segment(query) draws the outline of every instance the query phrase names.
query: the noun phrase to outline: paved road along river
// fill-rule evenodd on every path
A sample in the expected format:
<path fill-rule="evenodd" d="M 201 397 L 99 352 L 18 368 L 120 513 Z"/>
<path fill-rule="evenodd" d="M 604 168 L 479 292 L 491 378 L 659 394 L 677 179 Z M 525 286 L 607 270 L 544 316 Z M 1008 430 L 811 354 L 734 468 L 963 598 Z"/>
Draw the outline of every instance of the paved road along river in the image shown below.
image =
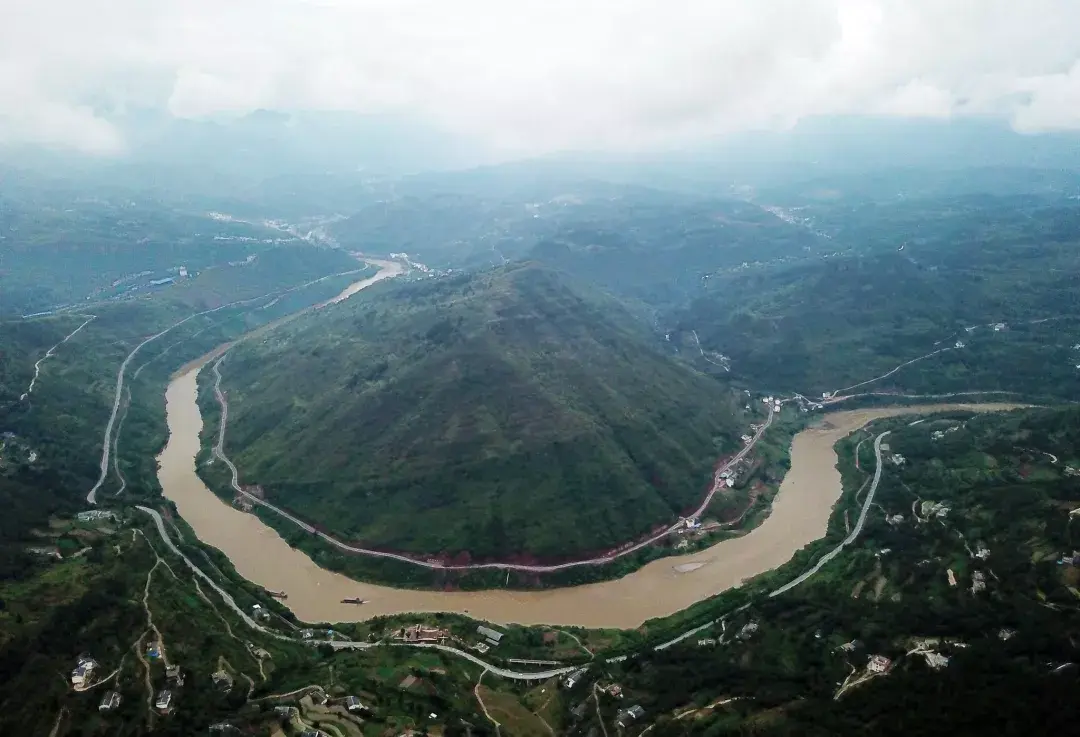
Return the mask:
<path fill-rule="evenodd" d="M 198 374 L 209 359 L 189 365 L 169 383 L 166 395 L 169 441 L 159 457 L 159 477 L 164 493 L 201 540 L 228 555 L 239 574 L 259 585 L 288 593 L 287 604 L 300 619 L 311 622 L 341 622 L 412 611 L 454 611 L 499 623 L 542 624 L 632 628 L 651 618 L 667 616 L 788 561 L 797 550 L 824 535 L 830 511 L 842 492 L 833 446 L 836 441 L 876 418 L 950 408 L 1005 409 L 1007 405 L 931 405 L 915 407 L 867 409 L 827 414 L 817 425 L 796 435 L 792 447 L 792 465 L 773 503 L 773 511 L 763 524 L 743 537 L 726 540 L 694 555 L 657 560 L 618 580 L 553 590 L 520 592 L 504 590 L 465 592 L 415 591 L 362 583 L 318 567 L 306 554 L 290 547 L 279 534 L 253 515 L 238 510 L 215 496 L 196 474 L 195 463 L 203 423 L 196 399 Z M 360 606 L 339 603 L 345 597 L 360 597 L 370 602 Z"/>

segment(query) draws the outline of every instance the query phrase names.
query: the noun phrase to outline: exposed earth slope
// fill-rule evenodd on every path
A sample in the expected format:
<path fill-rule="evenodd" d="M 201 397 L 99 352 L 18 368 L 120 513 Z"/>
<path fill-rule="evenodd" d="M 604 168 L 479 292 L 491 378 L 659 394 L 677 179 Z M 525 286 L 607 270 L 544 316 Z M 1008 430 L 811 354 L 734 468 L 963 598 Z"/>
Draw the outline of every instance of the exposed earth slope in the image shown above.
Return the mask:
<path fill-rule="evenodd" d="M 517 264 L 481 274 L 379 286 L 339 306 L 306 317 L 260 341 L 236 347 L 222 366 L 229 408 L 226 449 L 239 466 L 244 483 L 263 485 L 268 498 L 342 537 L 390 549 L 484 559 L 532 556 L 547 559 L 607 549 L 671 520 L 700 500 L 717 457 L 737 447 L 731 394 L 663 351 L 646 329 L 613 300 L 576 291 L 555 272 L 535 264 Z"/>

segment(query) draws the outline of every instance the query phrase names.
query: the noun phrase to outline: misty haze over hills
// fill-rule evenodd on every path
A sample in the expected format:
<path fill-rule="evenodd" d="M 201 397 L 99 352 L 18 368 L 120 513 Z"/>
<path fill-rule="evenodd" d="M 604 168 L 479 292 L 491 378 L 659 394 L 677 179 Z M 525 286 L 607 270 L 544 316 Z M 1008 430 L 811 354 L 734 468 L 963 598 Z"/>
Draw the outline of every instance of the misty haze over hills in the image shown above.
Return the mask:
<path fill-rule="evenodd" d="M 626 153 L 564 152 L 523 160 L 499 160 L 477 143 L 431 127 L 395 119 L 340 113 L 289 114 L 261 111 L 230 121 L 189 121 L 158 114 L 133 115 L 124 120 L 130 146 L 124 153 L 102 158 L 34 146 L 0 146 L 0 167 L 51 176 L 80 187 L 120 186 L 168 197 L 193 197 L 206 201 L 235 198 L 262 206 L 262 215 L 323 215 L 344 212 L 370 195 L 429 189 L 513 189 L 599 180 L 679 190 L 708 196 L 746 195 L 737 188 L 774 189 L 827 177 L 862 177 L 874 172 L 921 172 L 938 180 L 964 170 L 1028 170 L 1027 178 L 1043 171 L 1056 184 L 1070 181 L 1067 172 L 1080 170 L 1080 132 L 1018 134 L 1002 121 L 991 119 L 922 120 L 875 117 L 815 118 L 803 120 L 790 130 L 737 133 L 689 148 Z M 971 178 L 968 188 L 994 187 L 991 179 Z M 462 176 L 444 176 L 457 170 Z"/>

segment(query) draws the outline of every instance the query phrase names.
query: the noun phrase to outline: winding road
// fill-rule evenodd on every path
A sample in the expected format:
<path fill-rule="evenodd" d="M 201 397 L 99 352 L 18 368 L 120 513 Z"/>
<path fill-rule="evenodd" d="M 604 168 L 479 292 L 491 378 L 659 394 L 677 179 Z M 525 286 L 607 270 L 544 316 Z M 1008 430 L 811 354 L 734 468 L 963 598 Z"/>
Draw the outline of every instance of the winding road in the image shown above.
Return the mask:
<path fill-rule="evenodd" d="M 868 490 L 858 518 L 854 527 L 848 535 L 834 548 L 821 557 L 813 567 L 788 583 L 771 592 L 769 596 L 774 597 L 782 594 L 803 583 L 821 570 L 824 566 L 835 558 L 845 547 L 854 542 L 862 530 L 882 475 L 883 465 L 881 455 L 881 441 L 892 431 L 887 431 L 880 434 L 875 438 L 874 447 L 876 466 L 872 482 Z"/>
<path fill-rule="evenodd" d="M 26 392 L 20 396 L 20 401 L 25 401 L 33 391 L 40 374 L 41 365 L 54 354 L 55 350 L 72 338 L 94 319 L 96 319 L 96 315 L 88 315 L 86 320 L 65 337 L 50 348 L 42 358 L 35 362 L 34 369 L 34 374 Z"/>

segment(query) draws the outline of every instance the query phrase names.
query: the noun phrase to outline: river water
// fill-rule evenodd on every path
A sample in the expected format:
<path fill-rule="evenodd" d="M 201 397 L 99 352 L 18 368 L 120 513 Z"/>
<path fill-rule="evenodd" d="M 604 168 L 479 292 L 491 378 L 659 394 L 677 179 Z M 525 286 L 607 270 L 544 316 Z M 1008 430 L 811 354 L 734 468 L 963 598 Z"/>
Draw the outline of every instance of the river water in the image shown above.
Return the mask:
<path fill-rule="evenodd" d="M 242 512 L 211 493 L 195 471 L 202 420 L 197 401 L 197 375 L 209 358 L 189 365 L 171 381 L 165 393 L 169 439 L 158 459 L 158 476 L 164 493 L 201 540 L 225 553 L 241 576 L 265 588 L 288 593 L 287 606 L 305 622 L 343 622 L 408 612 L 457 612 L 498 623 L 573 625 L 594 628 L 632 628 L 651 618 L 667 616 L 787 562 L 796 551 L 825 534 L 830 513 L 842 490 L 833 446 L 838 440 L 876 418 L 949 409 L 1003 410 L 1015 405 L 944 404 L 834 412 L 822 417 L 816 426 L 796 434 L 791 447 L 791 467 L 774 499 L 772 512 L 761 525 L 744 536 L 724 541 L 696 554 L 657 560 L 618 580 L 545 591 L 514 591 L 444 592 L 401 589 L 358 582 L 315 565 L 306 554 L 289 546 L 282 537 L 252 514 Z M 339 603 L 345 597 L 359 597 L 369 602 L 360 606 Z M 362 286 L 393 274 L 385 270 Z"/>

